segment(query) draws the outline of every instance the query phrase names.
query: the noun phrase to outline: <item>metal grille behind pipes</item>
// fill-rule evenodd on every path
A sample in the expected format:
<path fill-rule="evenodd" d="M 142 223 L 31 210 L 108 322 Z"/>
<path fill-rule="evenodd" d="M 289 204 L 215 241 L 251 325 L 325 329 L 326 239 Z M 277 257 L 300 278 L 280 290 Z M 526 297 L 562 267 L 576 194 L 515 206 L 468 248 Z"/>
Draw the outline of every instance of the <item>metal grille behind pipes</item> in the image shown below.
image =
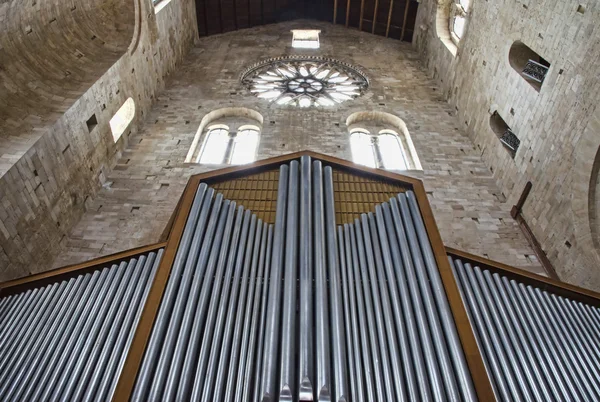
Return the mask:
<path fill-rule="evenodd" d="M 495 394 L 499 401 L 600 401 L 600 311 L 596 308 L 516 281 L 462 261 L 449 257 L 464 302 L 489 374 Z"/>
<path fill-rule="evenodd" d="M 110 400 L 116 386 L 144 304 L 163 252 L 161 249 L 104 268 L 0 298 L 0 401 L 103 401 Z"/>
<path fill-rule="evenodd" d="M 275 225 L 269 225 L 201 183 L 198 188 L 137 380 L 132 399 L 136 401 L 357 401 L 475 401 L 476 397 L 432 251 L 414 194 L 400 194 L 354 222 L 335 227 L 332 169 L 306 156 L 280 168 Z"/>

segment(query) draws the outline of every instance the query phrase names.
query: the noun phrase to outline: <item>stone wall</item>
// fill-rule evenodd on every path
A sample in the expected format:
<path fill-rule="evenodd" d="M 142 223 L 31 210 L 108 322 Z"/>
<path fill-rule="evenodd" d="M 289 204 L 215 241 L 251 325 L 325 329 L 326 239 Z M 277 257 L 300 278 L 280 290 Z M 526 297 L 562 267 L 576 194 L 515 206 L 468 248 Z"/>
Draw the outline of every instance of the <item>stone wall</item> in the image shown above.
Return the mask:
<path fill-rule="evenodd" d="M 66 249 L 53 264 L 59 266 L 157 241 L 175 206 L 190 175 L 218 167 L 183 163 L 202 118 L 213 110 L 225 107 L 246 107 L 260 112 L 264 119 L 257 159 L 308 149 L 351 160 L 346 120 L 353 112 L 378 110 L 396 115 L 406 122 L 424 170 L 408 173 L 424 180 L 439 228 L 447 245 L 539 272 L 540 267 L 525 239 L 509 215 L 510 206 L 467 135 L 453 108 L 446 103 L 438 86 L 423 71 L 418 55 L 410 45 L 325 23 L 297 21 L 249 29 L 201 39 L 171 76 L 138 131 L 131 136 L 128 146 L 107 178 L 107 184 L 87 205 L 87 210 L 66 241 Z M 239 82 L 240 75 L 246 67 L 264 58 L 297 53 L 326 55 L 357 66 L 370 78 L 371 88 L 360 98 L 327 109 L 300 109 L 273 105 L 250 94 Z M 290 28 L 321 28 L 321 49 L 315 51 L 291 49 Z"/>
<path fill-rule="evenodd" d="M 422 0 L 417 18 L 417 31 L 413 42 L 425 65 L 430 76 L 434 78 L 457 116 L 461 126 L 476 145 L 476 152 L 485 162 L 511 205 L 517 201 L 527 181 L 532 181 L 533 189 L 524 207 L 523 215 L 562 280 L 575 284 L 596 289 L 600 289 L 600 261 L 596 237 L 598 223 L 594 217 L 590 187 L 595 181 L 592 172 L 600 142 L 599 112 L 597 106 L 600 101 L 600 75 L 598 65 L 600 58 L 600 1 L 560 2 L 552 0 L 531 1 L 498 0 L 493 2 L 474 0 L 467 30 L 454 57 L 440 38 L 446 34 L 437 31 L 438 3 L 434 0 Z M 552 64 L 539 93 L 511 67 L 508 55 L 514 41 L 521 41 Z M 496 109 L 522 142 L 513 160 L 490 127 L 490 113 Z"/>
<path fill-rule="evenodd" d="M 49 125 L 39 127 L 30 142 L 26 142 L 26 150 L 0 178 L 0 281 L 48 269 L 56 256 L 65 251 L 67 235 L 93 203 L 97 193 L 106 183 L 107 176 L 125 148 L 129 146 L 129 137 L 136 134 L 141 123 L 145 121 L 158 92 L 164 87 L 164 80 L 191 47 L 197 35 L 193 0 L 163 0 L 160 11 L 156 15 L 150 0 L 134 1 L 135 13 L 123 9 L 121 13 L 129 18 L 126 29 L 119 25 L 121 16 L 102 14 L 106 26 L 129 30 L 128 49 L 111 67 L 104 65 L 103 75 L 85 91 L 65 113 Z M 136 117 L 122 138 L 115 145 L 109 126 L 109 120 L 129 96 L 136 102 Z M 68 35 L 71 18 L 67 16 L 63 22 L 60 18 L 55 24 L 56 35 Z M 34 19 L 42 26 L 51 15 L 39 12 Z M 86 121 L 95 114 L 98 125 L 88 128 Z M 65 97 L 73 96 L 68 85 L 63 88 Z M 32 48 L 31 57 L 45 57 L 41 50 L 36 54 Z M 101 2 L 102 7 L 109 5 L 118 6 L 118 2 Z M 91 12 L 80 17 L 98 18 Z M 20 138 L 29 141 L 25 131 Z M 56 50 L 58 56 L 64 51 L 62 47 Z M 23 63 L 18 68 L 26 70 L 27 65 Z M 35 97 L 30 101 L 37 102 Z"/>

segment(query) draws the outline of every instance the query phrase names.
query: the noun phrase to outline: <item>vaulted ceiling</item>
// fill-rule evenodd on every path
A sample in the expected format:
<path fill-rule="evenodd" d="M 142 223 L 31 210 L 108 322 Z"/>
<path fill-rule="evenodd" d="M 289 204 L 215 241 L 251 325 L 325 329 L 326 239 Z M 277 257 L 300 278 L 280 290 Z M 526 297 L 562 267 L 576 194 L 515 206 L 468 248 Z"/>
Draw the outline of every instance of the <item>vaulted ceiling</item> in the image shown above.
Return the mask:
<path fill-rule="evenodd" d="M 200 37 L 237 30 L 265 24 L 280 22 L 303 18 L 333 22 L 374 34 L 411 42 L 412 40 L 418 6 L 418 2 L 409 0 L 258 0 L 196 0 L 196 8 Z"/>

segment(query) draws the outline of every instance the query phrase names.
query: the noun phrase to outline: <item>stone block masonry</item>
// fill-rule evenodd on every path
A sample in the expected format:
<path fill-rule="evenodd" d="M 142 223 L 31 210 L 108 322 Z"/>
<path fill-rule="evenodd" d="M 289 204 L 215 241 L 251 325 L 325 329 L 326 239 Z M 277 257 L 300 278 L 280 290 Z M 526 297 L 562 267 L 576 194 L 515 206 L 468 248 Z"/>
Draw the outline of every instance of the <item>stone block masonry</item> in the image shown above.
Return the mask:
<path fill-rule="evenodd" d="M 598 65 L 600 58 L 600 1 L 576 2 L 498 0 L 493 2 L 473 1 L 467 29 L 454 57 L 438 36 L 444 35 L 436 30 L 436 19 L 439 14 L 437 1 L 425 0 L 420 3 L 414 44 L 427 69 L 456 114 L 462 130 L 468 134 L 510 205 L 515 204 L 528 181 L 533 184 L 531 193 L 523 208 L 523 215 L 562 280 L 596 290 L 600 289 L 600 223 L 596 216 L 598 201 L 598 176 L 600 137 L 600 71 Z M 516 41 L 522 42 L 550 63 L 550 68 L 539 91 L 527 82 L 510 64 L 509 50 Z M 490 126 L 490 114 L 497 110 L 519 139 L 521 144 L 514 158 L 504 148 Z"/>
<path fill-rule="evenodd" d="M 69 243 L 68 235 L 86 211 L 93 207 L 97 192 L 104 186 L 108 187 L 107 178 L 124 150 L 128 146 L 129 136 L 134 135 L 150 110 L 157 94 L 164 86 L 164 80 L 192 46 L 198 35 L 193 0 L 169 1 L 156 15 L 150 1 L 141 1 L 131 7 L 115 10 L 120 17 L 110 18 L 110 14 L 93 13 L 98 1 L 78 2 L 76 6 L 90 13 L 93 21 L 103 18 L 100 22 L 128 34 L 119 56 L 107 64 L 101 64 L 101 72 L 82 90 L 81 85 L 75 87 L 65 81 L 61 88 L 73 98 L 68 108 L 58 97 L 45 102 L 34 96 L 8 96 L 8 107 L 3 103 L 5 99 L 0 93 L 0 113 L 17 113 L 18 101 L 23 98 L 43 109 L 50 103 L 61 103 L 55 107 L 65 114 L 47 114 L 31 132 L 25 130 L 17 137 L 1 137 L 0 153 L 10 158 L 0 158 L 0 201 L 0 281 L 6 280 L 49 269 L 56 256 L 64 252 Z M 71 17 L 60 14 L 55 23 L 57 33 L 65 42 L 57 49 L 50 50 L 49 46 L 39 49 L 29 42 L 28 53 L 23 55 L 43 62 L 62 55 L 66 64 L 73 62 L 63 53 L 70 43 L 63 35 L 69 30 Z M 109 120 L 129 96 L 136 102 L 136 115 L 134 121 L 115 145 L 109 126 Z M 7 78 L 24 78 L 11 72 L 13 68 L 28 71 L 26 60 L 11 60 L 9 75 L 5 75 L 3 40 L 19 38 L 15 32 L 12 36 L 3 34 L 0 43 L 0 84 L 7 85 Z M 52 1 L 44 2 L 45 12 L 26 16 L 41 25 L 50 14 Z M 95 74 L 97 66 L 86 62 L 86 57 L 96 60 L 88 53 L 72 68 L 89 66 Z M 29 80 L 32 89 L 38 81 L 37 94 L 42 93 L 44 80 Z M 0 22 L 9 8 L 9 3 L 0 4 Z M 122 42 L 110 41 L 108 32 L 106 46 L 114 50 Z M 20 3 L 24 13 L 37 8 Z M 94 114 L 97 125 L 85 124 Z M 121 27 L 120 18 L 126 18 L 128 29 Z M 25 107 L 19 113 L 24 116 L 32 110 Z M 85 40 L 95 41 L 100 39 L 99 35 L 95 38 L 90 37 Z M 45 39 L 51 42 L 52 34 Z M 93 238 L 90 243 L 101 241 Z M 46 73 L 52 77 L 52 70 Z M 88 49 L 96 49 L 95 44 Z"/>
<path fill-rule="evenodd" d="M 106 173 L 106 184 L 87 204 L 86 211 L 62 243 L 65 249 L 53 263 L 54 267 L 76 262 L 157 241 L 173 210 L 190 175 L 219 167 L 183 163 L 202 117 L 217 108 L 238 106 L 254 109 L 263 115 L 264 121 L 257 158 L 261 159 L 307 149 L 346 159 L 352 159 L 345 122 L 349 115 L 357 111 L 377 110 L 394 114 L 406 122 L 423 166 L 424 171 L 408 173 L 424 180 L 444 242 L 450 246 L 538 272 L 540 267 L 521 232 L 509 215 L 510 207 L 475 147 L 456 118 L 454 109 L 446 103 L 435 81 L 427 77 L 417 54 L 410 45 L 333 25 L 308 21 L 296 21 L 249 29 L 201 39 L 166 81 L 165 88 L 160 94 L 111 170 Z M 277 106 L 252 96 L 239 82 L 240 75 L 246 67 L 263 58 L 299 53 L 324 55 L 359 66 L 370 79 L 371 87 L 364 96 L 332 108 L 302 109 Z M 312 28 L 321 30 L 321 47 L 318 51 L 291 49 L 291 29 Z"/>

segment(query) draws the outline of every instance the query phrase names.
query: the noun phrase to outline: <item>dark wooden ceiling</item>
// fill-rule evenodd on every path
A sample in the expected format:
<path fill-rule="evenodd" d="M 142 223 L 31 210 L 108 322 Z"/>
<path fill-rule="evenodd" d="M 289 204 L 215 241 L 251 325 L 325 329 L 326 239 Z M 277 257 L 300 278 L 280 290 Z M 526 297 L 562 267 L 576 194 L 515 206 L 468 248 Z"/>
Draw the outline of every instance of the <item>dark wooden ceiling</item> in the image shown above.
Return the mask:
<path fill-rule="evenodd" d="M 322 1 L 314 0 L 195 0 L 199 32 L 200 36 L 206 36 L 267 24 L 305 18 L 331 22 L 362 30 L 366 32 L 410 42 L 413 35 L 418 5 L 415 0 L 326 0 Z"/>

